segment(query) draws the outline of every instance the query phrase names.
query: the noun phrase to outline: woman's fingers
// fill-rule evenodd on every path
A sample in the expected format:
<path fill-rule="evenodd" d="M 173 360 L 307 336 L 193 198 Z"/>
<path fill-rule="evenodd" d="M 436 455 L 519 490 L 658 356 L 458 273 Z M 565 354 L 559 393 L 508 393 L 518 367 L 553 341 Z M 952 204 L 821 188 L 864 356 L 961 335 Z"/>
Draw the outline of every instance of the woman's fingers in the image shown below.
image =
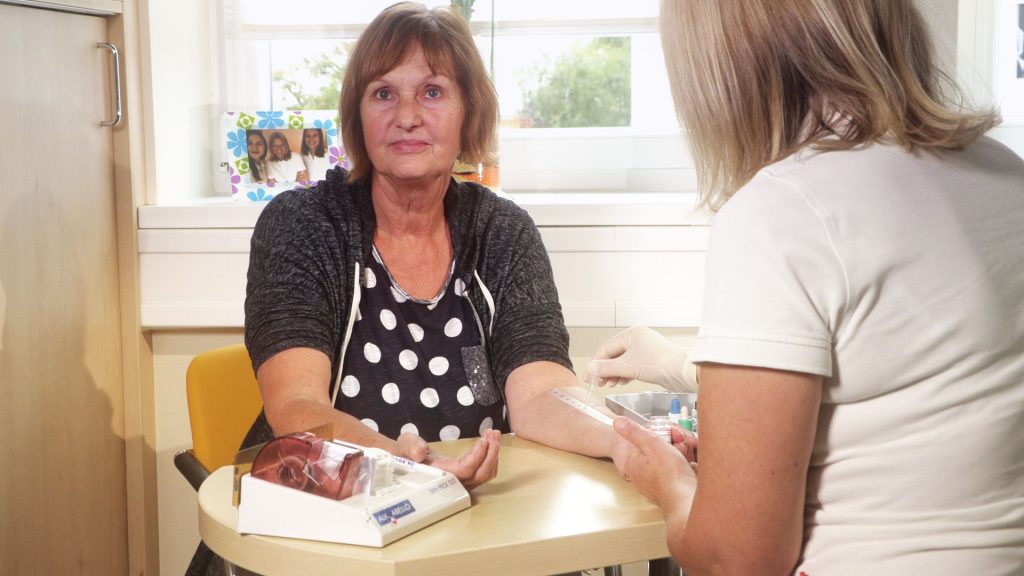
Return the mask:
<path fill-rule="evenodd" d="M 425 440 L 417 435 L 409 433 L 402 433 L 397 440 L 400 455 L 409 459 L 415 462 L 423 462 L 427 457 L 429 453 L 429 448 Z"/>
<path fill-rule="evenodd" d="M 500 433 L 496 431 L 486 431 L 484 435 L 478 440 L 473 445 L 467 452 L 457 459 L 440 456 L 432 454 L 428 463 L 432 465 L 455 475 L 466 488 L 470 489 L 480 485 L 492 479 L 497 475 L 500 446 Z"/>
<path fill-rule="evenodd" d="M 474 460 L 475 466 L 472 466 L 472 474 L 469 480 L 472 486 L 477 486 L 486 482 L 494 478 L 497 474 L 498 458 L 500 447 L 497 431 L 486 431 L 484 435 L 474 446 Z M 476 458 L 478 452 L 482 452 L 482 456 L 478 461 Z M 471 467 L 467 466 L 467 470 Z"/>
<path fill-rule="evenodd" d="M 696 461 L 698 442 L 697 436 L 691 432 L 682 429 L 677 427 L 672 427 L 672 443 L 684 456 L 688 461 L 692 463 Z"/>

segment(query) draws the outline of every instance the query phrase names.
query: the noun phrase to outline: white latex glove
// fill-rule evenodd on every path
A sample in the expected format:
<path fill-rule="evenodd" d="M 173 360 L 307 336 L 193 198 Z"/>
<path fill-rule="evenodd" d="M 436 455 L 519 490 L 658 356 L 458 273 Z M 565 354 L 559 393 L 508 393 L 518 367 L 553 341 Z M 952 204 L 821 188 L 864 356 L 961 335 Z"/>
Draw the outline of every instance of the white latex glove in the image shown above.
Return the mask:
<path fill-rule="evenodd" d="M 634 326 L 605 341 L 585 369 L 585 380 L 602 386 L 607 385 L 616 386 L 636 380 L 655 384 L 674 392 L 697 392 L 696 368 L 688 359 L 688 350 L 673 343 L 657 332 L 644 326 Z"/>

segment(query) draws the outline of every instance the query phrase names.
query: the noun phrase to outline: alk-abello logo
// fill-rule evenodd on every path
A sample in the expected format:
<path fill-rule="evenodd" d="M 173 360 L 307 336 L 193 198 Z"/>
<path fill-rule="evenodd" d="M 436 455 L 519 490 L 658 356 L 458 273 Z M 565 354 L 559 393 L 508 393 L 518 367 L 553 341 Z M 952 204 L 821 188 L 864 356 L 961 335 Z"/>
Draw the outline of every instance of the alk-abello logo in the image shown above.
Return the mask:
<path fill-rule="evenodd" d="M 381 527 L 390 523 L 396 523 L 399 518 L 415 512 L 415 509 L 409 500 L 404 500 L 373 513 L 374 517 Z"/>

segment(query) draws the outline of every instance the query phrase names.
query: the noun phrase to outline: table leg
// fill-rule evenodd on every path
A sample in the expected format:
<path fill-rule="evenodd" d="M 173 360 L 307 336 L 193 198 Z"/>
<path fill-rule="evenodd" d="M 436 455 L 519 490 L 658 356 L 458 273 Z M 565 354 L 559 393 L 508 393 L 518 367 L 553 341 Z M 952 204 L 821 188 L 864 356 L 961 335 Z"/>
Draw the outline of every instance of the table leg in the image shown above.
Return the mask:
<path fill-rule="evenodd" d="M 648 566 L 648 572 L 650 576 L 684 576 L 680 568 L 673 558 L 669 557 L 649 561 Z"/>

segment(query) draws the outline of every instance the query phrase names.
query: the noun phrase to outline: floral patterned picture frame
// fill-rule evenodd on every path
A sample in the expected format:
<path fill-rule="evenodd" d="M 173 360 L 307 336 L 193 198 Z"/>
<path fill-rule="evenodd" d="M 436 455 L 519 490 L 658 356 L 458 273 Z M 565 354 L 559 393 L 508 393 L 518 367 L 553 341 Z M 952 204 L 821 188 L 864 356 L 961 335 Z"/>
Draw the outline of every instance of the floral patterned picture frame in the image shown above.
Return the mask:
<path fill-rule="evenodd" d="M 242 202 L 267 202 L 280 192 L 302 186 L 311 186 L 321 179 L 326 171 L 336 166 L 351 167 L 340 139 L 337 112 L 323 110 L 305 111 L 287 110 L 283 111 L 244 111 L 228 112 L 223 115 L 222 132 L 227 152 L 227 169 L 232 198 Z"/>

